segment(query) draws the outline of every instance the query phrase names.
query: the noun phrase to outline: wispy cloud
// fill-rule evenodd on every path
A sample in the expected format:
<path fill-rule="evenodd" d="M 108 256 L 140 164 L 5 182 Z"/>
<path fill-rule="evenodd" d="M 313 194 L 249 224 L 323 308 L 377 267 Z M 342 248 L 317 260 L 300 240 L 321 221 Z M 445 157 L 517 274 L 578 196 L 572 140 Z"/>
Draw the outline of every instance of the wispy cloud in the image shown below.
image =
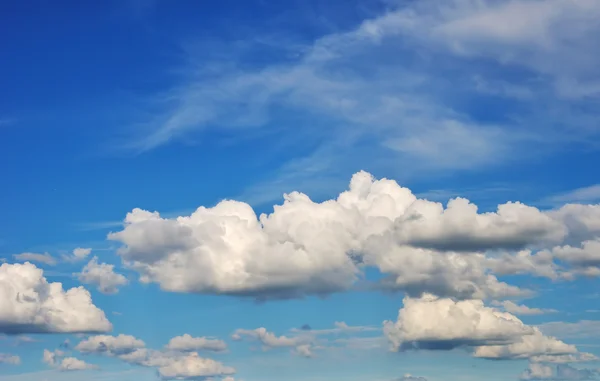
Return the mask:
<path fill-rule="evenodd" d="M 278 196 L 293 181 L 295 188 L 319 186 L 309 180 L 319 176 L 319 183 L 332 183 L 358 169 L 381 171 L 403 178 L 484 168 L 543 153 L 567 144 L 590 144 L 589 136 L 597 134 L 595 109 L 578 107 L 597 95 L 594 86 L 582 84 L 596 73 L 599 61 L 593 42 L 600 31 L 597 21 L 600 9 L 596 1 L 580 0 L 567 7 L 563 1 L 427 1 L 403 2 L 347 31 L 328 34 L 309 43 L 291 43 L 285 38 L 255 38 L 233 44 L 211 45 L 210 55 L 199 45 L 187 47 L 188 61 L 179 84 L 162 94 L 151 107 L 159 112 L 143 122 L 128 148 L 142 153 L 175 140 L 201 139 L 202 132 L 218 130 L 220 135 L 238 142 L 259 137 L 270 138 L 268 150 L 276 151 L 291 145 L 304 148 L 278 160 L 279 166 L 244 197 L 261 203 L 269 194 Z M 482 96 L 506 98 L 516 103 L 500 115 L 483 117 L 463 104 L 477 102 Z M 264 60 L 247 62 L 255 51 L 266 51 Z"/>

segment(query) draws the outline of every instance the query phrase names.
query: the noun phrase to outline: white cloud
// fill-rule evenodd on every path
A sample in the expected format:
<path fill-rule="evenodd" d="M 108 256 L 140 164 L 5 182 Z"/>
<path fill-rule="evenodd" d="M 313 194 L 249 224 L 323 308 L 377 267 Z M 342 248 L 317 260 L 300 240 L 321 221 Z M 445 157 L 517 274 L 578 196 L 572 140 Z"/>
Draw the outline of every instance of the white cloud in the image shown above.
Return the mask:
<path fill-rule="evenodd" d="M 107 294 L 113 294 L 117 293 L 119 287 L 127 284 L 128 280 L 122 275 L 114 272 L 114 265 L 103 263 L 98 263 L 98 257 L 93 257 L 91 261 L 83 268 L 81 273 L 75 274 L 82 283 L 87 284 L 95 285 L 100 292 Z"/>
<path fill-rule="evenodd" d="M 401 377 L 395 380 L 396 381 L 427 381 L 427 379 L 423 377 L 420 377 L 414 376 L 410 374 L 406 374 Z"/>
<path fill-rule="evenodd" d="M 562 338 L 600 338 L 600 321 L 588 320 L 582 320 L 577 322 L 550 322 L 542 324 L 538 326 L 544 333 Z"/>
<path fill-rule="evenodd" d="M 384 325 L 384 333 L 390 341 L 393 350 L 402 350 L 414 348 L 431 349 L 445 349 L 463 346 L 476 346 L 515 342 L 525 335 L 530 335 L 534 333 L 534 328 L 527 326 L 514 316 L 508 313 L 484 306 L 483 302 L 479 300 L 466 300 L 457 302 L 450 299 L 441 299 L 427 294 L 424 298 L 416 299 L 405 297 L 396 322 L 386 321 Z"/>
<path fill-rule="evenodd" d="M 247 203 L 225 200 L 211 208 L 201 207 L 189 216 L 162 218 L 159 213 L 135 209 L 126 216 L 124 230 L 109 234 L 109 238 L 125 245 L 118 251 L 126 265 L 141 273 L 141 282 L 155 282 L 167 291 L 246 295 L 261 299 L 295 297 L 313 294 L 326 294 L 348 289 L 357 279 L 364 266 L 372 266 L 391 276 L 385 285 L 417 296 L 424 292 L 464 298 L 522 296 L 523 291 L 499 281 L 488 269 L 493 268 L 505 273 L 512 271 L 512 264 L 503 269 L 513 259 L 509 250 L 561 242 L 571 231 L 561 217 L 520 203 L 500 204 L 496 212 L 478 213 L 477 206 L 462 198 L 451 199 L 446 206 L 418 198 L 392 180 L 375 180 L 367 172 L 359 172 L 352 177 L 349 190 L 340 194 L 337 199 L 316 203 L 303 194 L 294 192 L 285 196 L 285 203 L 275 206 L 273 214 L 257 216 Z M 505 249 L 510 257 L 486 258 L 485 251 Z M 516 267 L 524 271 L 540 271 L 534 260 L 531 265 L 524 266 L 522 258 L 518 258 Z M 547 266 L 553 266 L 551 258 Z"/>
<path fill-rule="evenodd" d="M 116 336 L 102 335 L 91 336 L 77 344 L 75 349 L 83 353 L 105 354 L 111 356 L 121 355 L 130 353 L 138 349 L 145 347 L 145 343 L 141 340 L 129 335 L 120 334 Z"/>
<path fill-rule="evenodd" d="M 17 264 L 5 264 L 0 265 L 0 331 L 8 333 L 42 332 L 55 333 L 102 332 L 112 330 L 112 325 L 107 319 L 103 311 L 94 305 L 89 292 L 82 287 L 72 288 L 66 291 L 62 287 L 62 283 L 48 283 L 43 275 L 43 271 L 31 263 Z"/>
<path fill-rule="evenodd" d="M 92 336 L 78 343 L 74 349 L 88 355 L 93 354 L 114 357 L 131 364 L 147 367 L 156 368 L 162 379 L 169 380 L 194 380 L 234 374 L 236 370 L 211 359 L 201 357 L 195 352 L 186 352 L 190 346 L 199 344 L 198 338 L 192 338 L 188 340 L 183 336 L 174 341 L 174 348 L 163 351 L 148 349 L 143 341 L 130 335 L 120 334 L 116 336 L 100 335 Z M 209 343 L 207 347 L 216 348 L 215 343 Z M 173 344 L 172 340 L 169 345 Z"/>
<path fill-rule="evenodd" d="M 522 373 L 520 377 L 521 380 L 559 381 L 572 381 L 595 380 L 599 373 L 599 371 L 594 369 L 578 369 L 565 364 L 555 366 L 545 365 L 537 363 L 530 363 L 529 368 Z"/>
<path fill-rule="evenodd" d="M 590 241 L 584 241 L 580 248 L 571 246 L 555 247 L 552 251 L 554 257 L 569 264 L 572 268 L 573 272 L 591 276 L 600 276 L 600 239 Z"/>
<path fill-rule="evenodd" d="M 515 315 L 538 315 L 557 312 L 557 311 L 553 309 L 549 309 L 533 308 L 523 305 L 519 305 L 509 300 L 500 302 L 496 301 L 491 304 L 503 307 L 505 311 Z"/>
<path fill-rule="evenodd" d="M 36 262 L 51 266 L 55 266 L 57 263 L 56 259 L 49 254 L 50 253 L 45 253 L 41 254 L 37 253 L 26 252 L 26 253 L 17 254 L 13 255 L 16 260 L 22 262 L 28 261 L 32 262 Z"/>
<path fill-rule="evenodd" d="M 16 355 L 8 354 L 4 353 L 0 353 L 0 363 L 4 364 L 19 365 L 20 365 L 21 361 L 20 357 Z"/>
<path fill-rule="evenodd" d="M 214 360 L 200 357 L 197 353 L 191 353 L 183 357 L 177 358 L 165 365 L 159 367 L 158 372 L 163 379 L 172 380 L 187 380 L 229 375 L 233 374 L 237 371 L 232 367 L 226 366 L 221 363 Z"/>
<path fill-rule="evenodd" d="M 203 350 L 217 352 L 221 352 L 227 350 L 227 345 L 224 341 L 216 339 L 212 339 L 204 337 L 193 337 L 188 334 L 183 334 L 185 335 L 175 337 L 170 340 L 166 347 L 166 348 L 170 350 L 181 351 L 188 351 Z"/>
<path fill-rule="evenodd" d="M 72 357 L 64 357 L 60 363 L 59 368 L 62 371 L 70 371 L 83 370 L 96 369 L 99 368 L 95 365 L 86 363 L 85 361 Z"/>
<path fill-rule="evenodd" d="M 538 328 L 534 328 L 534 333 L 522 336 L 519 340 L 509 344 L 503 345 L 492 345 L 477 347 L 473 355 L 476 357 L 492 359 L 527 359 L 533 356 L 560 356 L 577 353 L 577 348 L 573 345 L 567 344 L 553 337 L 546 336 L 541 333 Z"/>
<path fill-rule="evenodd" d="M 45 349 L 43 353 L 43 362 L 54 368 L 56 368 L 62 371 L 74 371 L 83 370 L 98 369 L 97 365 L 89 364 L 82 360 L 72 357 L 66 357 L 66 353 L 60 350 L 50 351 Z"/>
<path fill-rule="evenodd" d="M 575 354 L 555 355 L 544 355 L 534 356 L 530 358 L 530 362 L 545 363 L 571 363 L 586 362 L 597 361 L 600 359 L 592 353 L 580 352 Z"/>
<path fill-rule="evenodd" d="M 273 333 L 268 331 L 263 327 L 252 330 L 240 329 L 236 330 L 232 336 L 232 339 L 237 340 L 241 340 L 245 337 L 249 337 L 261 343 L 264 351 L 274 348 L 292 348 L 292 353 L 302 357 L 310 358 L 314 356 L 313 352 L 314 346 L 312 345 L 314 338 L 310 333 L 306 333 L 291 337 L 285 336 L 277 336 Z"/>
<path fill-rule="evenodd" d="M 62 256 L 63 260 L 67 261 L 68 262 L 78 262 L 84 260 L 91 254 L 92 250 L 91 248 L 84 248 L 78 247 L 73 250 L 71 255 L 64 255 Z"/>
<path fill-rule="evenodd" d="M 419 299 L 404 297 L 404 306 L 400 311 L 396 322 L 384 321 L 384 332 L 391 344 L 393 350 L 424 349 L 434 350 L 464 347 L 474 347 L 474 357 L 494 359 L 506 359 L 529 358 L 534 356 L 576 354 L 577 350 L 575 346 L 567 344 L 553 337 L 543 335 L 538 328 L 528 326 L 512 314 L 485 306 L 481 300 L 471 300 L 455 301 L 447 298 L 442 299 L 429 295 Z"/>

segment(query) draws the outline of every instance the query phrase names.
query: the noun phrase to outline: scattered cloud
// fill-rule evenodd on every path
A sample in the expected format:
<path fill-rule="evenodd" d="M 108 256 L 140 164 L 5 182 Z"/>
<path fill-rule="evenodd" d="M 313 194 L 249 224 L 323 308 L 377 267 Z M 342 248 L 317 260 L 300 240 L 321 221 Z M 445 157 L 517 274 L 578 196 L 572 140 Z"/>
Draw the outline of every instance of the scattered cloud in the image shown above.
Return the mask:
<path fill-rule="evenodd" d="M 50 253 L 45 253 L 41 254 L 37 253 L 26 252 L 26 253 L 17 254 L 13 255 L 16 260 L 22 262 L 28 261 L 41 263 L 50 266 L 55 266 L 57 263 L 56 259 L 49 254 Z"/>
<path fill-rule="evenodd" d="M 43 362 L 52 367 L 57 369 L 61 371 L 78 371 L 85 370 L 98 369 L 99 367 L 95 365 L 86 363 L 85 361 L 72 357 L 66 357 L 66 353 L 60 350 L 50 351 L 45 349 L 43 353 Z"/>
<path fill-rule="evenodd" d="M 198 353 L 179 350 L 169 350 L 163 351 L 148 349 L 143 341 L 129 335 L 121 334 L 117 336 L 98 335 L 87 338 L 76 345 L 74 349 L 86 354 L 102 355 L 117 358 L 128 363 L 156 369 L 161 378 L 165 380 L 188 380 L 205 379 L 211 377 L 221 377 L 234 374 L 236 370 L 212 359 L 201 357 Z M 182 341 L 178 338 L 175 343 L 187 347 L 190 341 Z"/>
<path fill-rule="evenodd" d="M 64 255 L 62 256 L 63 260 L 67 261 L 68 262 L 77 262 L 85 260 L 90 254 L 91 254 L 92 250 L 91 248 L 84 248 L 78 247 L 73 250 L 71 255 Z"/>
<path fill-rule="evenodd" d="M 0 363 L 2 364 L 19 365 L 21 364 L 21 360 L 19 356 L 10 354 L 2 353 L 0 353 Z"/>
<path fill-rule="evenodd" d="M 114 265 L 103 263 L 98 263 L 98 257 L 93 257 L 91 261 L 82 269 L 81 273 L 75 274 L 81 283 L 95 285 L 99 291 L 105 294 L 114 294 L 118 293 L 118 288 L 127 284 L 128 284 L 128 280 L 122 275 L 114 272 Z"/>
<path fill-rule="evenodd" d="M 491 359 L 518 359 L 544 355 L 561 355 L 578 353 L 576 347 L 565 343 L 553 337 L 543 335 L 538 328 L 526 325 L 514 315 L 485 306 L 481 300 L 472 300 L 454 301 L 448 298 L 442 299 L 429 294 L 419 299 L 405 297 L 396 322 L 388 321 L 384 322 L 384 332 L 390 343 L 392 350 L 401 351 L 414 349 L 437 350 L 448 350 L 456 348 L 473 348 L 475 357 Z"/>
<path fill-rule="evenodd" d="M 222 340 L 203 337 L 193 337 L 188 334 L 183 334 L 185 335 L 175 337 L 170 340 L 166 347 L 167 349 L 177 351 L 192 351 L 203 350 L 215 352 L 222 352 L 227 350 L 227 344 Z"/>
<path fill-rule="evenodd" d="M 550 313 L 555 313 L 559 311 L 552 309 L 531 308 L 527 306 L 523 305 L 519 305 L 509 300 L 500 302 L 496 301 L 492 302 L 493 305 L 503 307 L 506 312 L 516 315 L 538 315 Z"/>
<path fill-rule="evenodd" d="M 594 369 L 578 369 L 565 364 L 553 366 L 536 363 L 530 363 L 529 368 L 522 373 L 519 380 L 530 380 L 551 381 L 592 380 L 598 379 L 597 378 L 599 371 Z"/>
<path fill-rule="evenodd" d="M 12 334 L 23 333 L 66 333 L 89 332 L 102 332 L 112 330 L 112 325 L 106 318 L 105 313 L 93 304 L 90 293 L 82 287 L 72 288 L 65 291 L 60 283 L 48 283 L 43 275 L 43 271 L 31 263 L 17 264 L 5 264 L 0 265 L 0 288 L 3 293 L 2 297 L 5 302 L 0 312 L 0 332 Z"/>

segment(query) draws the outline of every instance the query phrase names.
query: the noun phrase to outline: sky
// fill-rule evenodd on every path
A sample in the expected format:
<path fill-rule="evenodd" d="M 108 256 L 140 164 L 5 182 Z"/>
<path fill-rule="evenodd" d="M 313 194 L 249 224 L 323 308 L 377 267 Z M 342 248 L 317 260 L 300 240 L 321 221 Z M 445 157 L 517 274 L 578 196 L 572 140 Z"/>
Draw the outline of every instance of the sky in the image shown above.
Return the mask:
<path fill-rule="evenodd" d="M 600 380 L 600 71 L 600 3 L 596 0 L 223 0 L 218 2 L 149 0 L 63 1 L 28 0 L 0 3 L 0 174 L 0 381 L 235 381 L 514 381 Z"/>

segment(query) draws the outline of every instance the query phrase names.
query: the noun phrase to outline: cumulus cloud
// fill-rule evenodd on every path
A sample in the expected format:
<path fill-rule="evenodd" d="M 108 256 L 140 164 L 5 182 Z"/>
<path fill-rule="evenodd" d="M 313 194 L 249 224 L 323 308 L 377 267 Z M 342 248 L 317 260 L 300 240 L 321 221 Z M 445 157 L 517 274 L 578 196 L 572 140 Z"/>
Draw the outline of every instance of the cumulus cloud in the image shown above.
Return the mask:
<path fill-rule="evenodd" d="M 596 380 L 599 373 L 598 370 L 588 369 L 578 369 L 565 364 L 554 366 L 547 365 L 536 363 L 530 363 L 529 368 L 522 373 L 520 377 L 521 380 L 557 381 Z"/>
<path fill-rule="evenodd" d="M 120 334 L 116 336 L 104 335 L 98 335 L 89 337 L 76 345 L 75 349 L 83 353 L 88 353 L 103 354 L 111 356 L 116 356 L 131 353 L 137 349 L 145 347 L 145 343 L 131 335 Z"/>
<path fill-rule="evenodd" d="M 57 282 L 50 283 L 44 278 L 42 270 L 27 262 L 23 264 L 1 264 L 0 269 L 0 331 L 6 333 L 42 332 L 49 333 L 105 332 L 112 329 L 112 325 L 107 319 L 103 311 L 93 304 L 90 293 L 82 287 L 72 288 L 66 291 L 62 289 L 62 284 Z"/>
<path fill-rule="evenodd" d="M 81 273 L 75 274 L 82 283 L 96 286 L 99 291 L 106 294 L 113 294 L 117 293 L 119 287 L 127 284 L 128 280 L 122 275 L 114 272 L 114 265 L 103 263 L 98 263 L 98 258 L 95 257 L 82 269 Z"/>
<path fill-rule="evenodd" d="M 60 350 L 50 351 L 45 349 L 43 353 L 43 362 L 50 366 L 58 369 L 61 371 L 73 371 L 94 369 L 98 369 L 97 365 L 89 364 L 82 360 L 72 357 L 66 357 L 66 353 Z"/>
<path fill-rule="evenodd" d="M 44 253 L 42 254 L 38 253 L 24 252 L 26 253 L 16 254 L 12 256 L 18 261 L 23 262 L 27 261 L 32 262 L 36 262 L 51 266 L 55 266 L 57 263 L 56 259 L 48 253 Z"/>
<path fill-rule="evenodd" d="M 419 299 L 404 297 L 404 306 L 400 311 L 396 322 L 384 321 L 384 332 L 392 346 L 392 350 L 424 349 L 433 350 L 446 350 L 461 347 L 473 347 L 475 357 L 494 359 L 506 359 L 529 358 L 542 355 L 552 356 L 578 353 L 576 347 L 565 343 L 553 337 L 543 335 L 538 328 L 525 325 L 521 320 L 509 313 L 485 306 L 481 300 L 467 300 L 457 301 L 447 298 L 439 298 L 429 294 Z"/>
<path fill-rule="evenodd" d="M 213 377 L 220 377 L 236 373 L 234 369 L 211 359 L 201 357 L 198 353 L 186 351 L 192 346 L 197 346 L 203 344 L 208 348 L 214 349 L 219 345 L 213 342 L 201 342 L 197 338 L 182 336 L 172 339 L 164 350 L 155 350 L 147 348 L 143 341 L 133 336 L 121 334 L 116 336 L 100 335 L 89 337 L 76 345 L 74 349 L 86 354 L 102 355 L 117 358 L 125 362 L 146 367 L 155 368 L 163 380 L 198 380 Z M 171 345 L 175 348 L 167 348 Z"/>
<path fill-rule="evenodd" d="M 200 357 L 197 353 L 191 353 L 186 356 L 172 359 L 170 362 L 158 368 L 158 372 L 163 379 L 172 380 L 191 380 L 219 376 L 230 375 L 236 372 L 235 368 L 223 365 L 223 364 L 214 360 Z"/>
<path fill-rule="evenodd" d="M 78 262 L 84 260 L 91 254 L 92 250 L 91 248 L 85 248 L 77 247 L 79 248 L 75 248 L 72 252 L 71 255 L 64 255 L 62 256 L 63 260 L 67 261 L 68 262 Z"/>
<path fill-rule="evenodd" d="M 166 347 L 167 349 L 177 351 L 188 351 L 203 350 L 217 352 L 221 352 L 227 350 L 227 344 L 222 340 L 206 338 L 207 337 L 193 337 L 188 334 L 183 334 L 185 335 L 175 337 L 170 340 Z"/>
<path fill-rule="evenodd" d="M 19 356 L 10 354 L 2 353 L 0 353 L 0 363 L 5 364 L 18 365 L 22 362 Z"/>
<path fill-rule="evenodd" d="M 123 243 L 119 253 L 126 265 L 139 272 L 141 282 L 155 282 L 167 291 L 243 295 L 249 295 L 260 299 L 298 297 L 313 294 L 321 295 L 346 290 L 354 284 L 365 266 L 375 267 L 388 276 L 383 285 L 418 297 L 424 293 L 463 298 L 506 297 L 523 295 L 526 291 L 499 281 L 493 272 L 505 274 L 530 272 L 556 278 L 557 270 L 552 254 L 532 253 L 528 248 L 561 243 L 570 233 L 571 225 L 563 219 L 564 214 L 549 213 L 514 201 L 500 205 L 495 212 L 479 213 L 477 207 L 464 198 L 451 199 L 445 207 L 440 203 L 419 199 L 409 190 L 388 179 L 376 180 L 367 172 L 359 172 L 352 177 L 349 189 L 333 200 L 315 204 L 307 195 L 296 192 L 286 195 L 284 203 L 274 207 L 273 213 L 257 216 L 248 203 L 226 200 L 211 208 L 201 207 L 189 216 L 162 218 L 159 213 L 135 209 L 126 216 L 123 231 L 110 233 L 108 238 Z M 571 212 L 570 219 L 580 221 L 586 218 L 575 217 Z M 504 251 L 504 255 L 487 254 Z M 516 255 L 510 253 L 525 248 Z"/>

